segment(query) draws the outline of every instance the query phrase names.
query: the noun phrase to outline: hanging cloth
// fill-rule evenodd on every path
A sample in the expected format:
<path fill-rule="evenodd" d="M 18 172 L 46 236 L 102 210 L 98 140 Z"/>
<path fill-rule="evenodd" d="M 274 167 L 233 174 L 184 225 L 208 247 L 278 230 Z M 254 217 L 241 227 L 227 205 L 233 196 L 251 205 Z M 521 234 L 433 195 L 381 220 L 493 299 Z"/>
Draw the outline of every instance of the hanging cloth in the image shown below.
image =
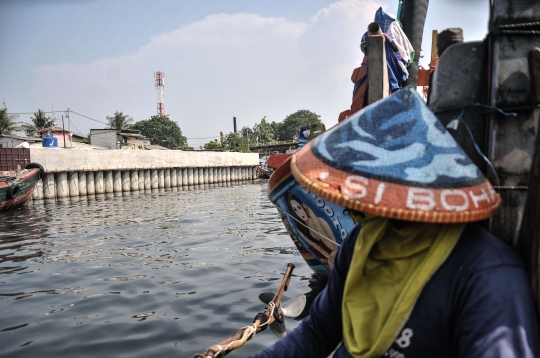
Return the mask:
<path fill-rule="evenodd" d="M 403 31 L 399 23 L 392 17 L 383 11 L 381 7 L 376 11 L 374 20 L 381 28 L 384 33 L 393 41 L 395 46 L 398 50 L 401 58 L 405 61 L 406 66 L 409 66 L 414 59 L 414 55 L 415 53 L 412 45 L 407 37 Z"/>
<path fill-rule="evenodd" d="M 466 224 L 433 224 L 405 222 L 401 228 L 396 228 L 388 218 L 367 215 L 364 219 L 356 217 L 363 225 L 356 242 L 352 260 L 345 284 L 342 306 L 344 343 L 352 356 L 364 358 L 382 356 L 389 348 L 409 318 L 415 303 L 425 285 L 436 271 L 445 261 L 459 239 Z"/>
<path fill-rule="evenodd" d="M 386 61 L 388 70 L 388 76 L 390 91 L 394 92 L 401 88 L 401 84 L 407 80 L 408 76 L 407 66 L 411 63 L 411 59 L 414 58 L 414 51 L 408 39 L 401 29 L 396 20 L 387 14 L 380 7 L 376 12 L 374 20 L 380 27 L 386 39 L 385 46 Z M 367 56 L 367 45 L 368 31 L 362 37 L 360 47 L 363 53 Z M 355 89 L 354 93 L 361 83 L 355 83 Z"/>

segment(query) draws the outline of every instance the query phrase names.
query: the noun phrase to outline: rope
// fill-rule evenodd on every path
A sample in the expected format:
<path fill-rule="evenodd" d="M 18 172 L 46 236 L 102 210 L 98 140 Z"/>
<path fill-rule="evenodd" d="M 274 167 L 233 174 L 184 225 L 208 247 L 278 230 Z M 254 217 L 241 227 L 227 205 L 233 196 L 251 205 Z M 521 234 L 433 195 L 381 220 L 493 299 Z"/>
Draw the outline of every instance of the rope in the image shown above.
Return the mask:
<path fill-rule="evenodd" d="M 214 352 L 214 357 L 219 357 L 223 353 L 224 356 L 228 350 L 229 351 L 235 345 L 242 342 L 243 340 L 247 341 L 255 336 L 257 332 L 257 328 L 255 322 L 248 326 L 240 327 L 244 330 L 240 339 L 232 341 L 225 346 L 221 346 L 220 344 L 213 345 L 210 349 Z M 272 300 L 268 305 L 269 310 L 270 309 L 269 313 L 268 318 L 273 317 L 275 308 L 275 304 Z M 206 358 L 206 356 L 202 354 L 196 354 L 191 358 Z M 269 324 L 269 319 L 265 320 L 267 321 L 258 326 L 259 329 Z M 247 330 L 247 336 L 245 335 Z M 217 347 L 217 351 L 215 350 Z"/>
<path fill-rule="evenodd" d="M 530 30 L 500 30 L 495 33 L 492 34 L 501 34 L 520 35 L 540 35 L 540 31 Z"/>
<path fill-rule="evenodd" d="M 311 231 L 315 232 L 326 240 L 332 243 L 337 245 L 338 247 L 342 246 L 336 242 L 338 241 L 333 240 L 325 235 L 309 227 L 284 210 L 282 209 L 278 206 L 276 206 L 277 209 L 290 217 L 298 223 L 306 228 Z"/>
<path fill-rule="evenodd" d="M 498 25 L 494 30 L 499 28 L 501 29 L 512 28 L 531 27 L 540 26 L 540 21 L 536 22 L 520 23 L 514 24 Z"/>
<path fill-rule="evenodd" d="M 493 165 L 490 160 L 486 157 L 478 146 L 470 129 L 468 125 L 463 118 L 466 108 L 464 108 L 460 114 L 457 119 L 457 121 L 463 123 L 468 132 L 469 135 L 473 143 L 474 147 L 477 152 L 489 166 L 496 180 L 497 186 L 500 186 L 500 180 L 496 171 Z"/>
<path fill-rule="evenodd" d="M 270 303 L 269 301 L 268 307 L 270 307 L 271 308 L 270 313 L 268 316 L 268 317 L 272 317 L 274 315 L 275 305 L 275 304 L 272 300 Z M 269 320 L 266 321 L 266 322 L 260 325 L 260 327 L 262 327 L 268 324 Z"/>
<path fill-rule="evenodd" d="M 494 186 L 494 189 L 499 190 L 528 190 L 528 186 Z"/>
<path fill-rule="evenodd" d="M 526 23 L 510 24 L 503 25 L 499 25 L 491 30 L 488 35 L 500 34 L 523 35 L 540 35 L 540 31 L 536 30 L 514 30 L 516 29 L 530 27 L 540 27 L 540 22 L 530 22 Z"/>
<path fill-rule="evenodd" d="M 230 342 L 227 346 L 224 347 L 218 344 L 213 346 L 214 347 L 218 348 L 218 352 L 215 352 L 215 356 L 219 356 L 222 353 L 229 351 L 232 346 L 242 341 L 240 340 L 243 340 L 241 339 Z M 247 341 L 256 335 L 257 328 L 255 326 L 255 322 L 251 325 L 242 327 L 241 329 L 244 329 L 242 336 L 242 339 L 246 331 L 249 330 L 249 332 L 247 336 Z M 261 327 L 268 323 L 268 321 L 258 326 Z"/>
<path fill-rule="evenodd" d="M 506 112 L 497 107 L 493 106 L 484 105 L 479 103 L 474 103 L 476 104 L 465 106 L 459 115 L 456 119 L 451 121 L 446 127 L 449 129 L 457 130 L 459 123 L 463 123 L 468 133 L 476 151 L 483 159 L 487 163 L 496 179 L 496 184 L 495 188 L 501 187 L 499 177 L 493 165 L 490 160 L 486 157 L 478 146 L 470 129 L 463 117 L 466 110 L 471 108 L 478 107 L 495 111 L 505 116 L 512 117 L 517 116 L 517 113 L 511 112 Z"/>

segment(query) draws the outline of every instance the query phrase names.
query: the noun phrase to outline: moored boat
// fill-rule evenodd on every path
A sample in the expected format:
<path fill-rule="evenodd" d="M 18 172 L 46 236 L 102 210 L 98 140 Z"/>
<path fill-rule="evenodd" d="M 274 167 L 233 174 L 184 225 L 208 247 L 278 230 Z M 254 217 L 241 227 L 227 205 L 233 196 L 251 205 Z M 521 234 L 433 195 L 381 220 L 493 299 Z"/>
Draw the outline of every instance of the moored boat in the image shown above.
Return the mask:
<path fill-rule="evenodd" d="M 0 211 L 6 210 L 20 206 L 28 202 L 32 197 L 37 181 L 42 174 L 43 168 L 38 163 L 29 163 L 24 170 L 8 171 L 4 171 L 0 172 Z"/>
<path fill-rule="evenodd" d="M 276 206 L 284 224 L 295 245 L 306 262 L 316 275 L 322 278 L 327 277 L 333 266 L 334 257 L 346 236 L 354 229 L 356 223 L 344 206 L 335 204 L 318 196 L 300 185 L 291 172 L 291 153 L 271 156 L 268 159 L 268 167 L 275 169 L 268 183 L 269 200 Z M 368 78 L 366 62 L 367 54 L 363 59 L 361 67 L 354 69 L 351 79 L 355 85 L 351 108 L 341 113 L 338 119 L 338 126 L 367 105 L 366 99 Z M 406 79 L 405 72 L 396 64 L 401 61 L 404 69 L 407 62 L 398 50 L 390 51 L 390 40 L 387 45 L 388 57 L 382 56 L 379 62 L 388 64 L 392 61 L 396 66 L 383 69 L 381 66 L 376 67 L 376 61 L 372 61 L 372 69 L 371 76 L 378 78 L 381 82 L 389 82 L 388 73 L 399 72 L 402 76 L 401 80 Z M 302 125 L 298 136 L 300 148 L 326 131 L 323 124 Z M 375 21 L 368 28 L 377 28 L 378 33 L 369 34 L 383 38 L 383 31 L 392 37 L 389 25 L 396 21 L 379 9 L 375 16 Z M 411 54 L 402 48 L 412 48 L 406 36 L 403 34 L 391 41 L 394 45 L 399 42 L 399 47 L 407 57 Z M 375 91 L 370 94 L 371 98 L 370 103 L 382 97 L 382 92 Z M 365 55 L 368 32 L 362 40 Z M 397 87 L 397 79 L 394 73 L 392 84 Z M 384 50 L 381 46 L 379 53 L 384 54 Z M 398 26 L 392 31 L 401 31 Z M 377 48 L 373 47 L 372 54 L 376 52 Z"/>

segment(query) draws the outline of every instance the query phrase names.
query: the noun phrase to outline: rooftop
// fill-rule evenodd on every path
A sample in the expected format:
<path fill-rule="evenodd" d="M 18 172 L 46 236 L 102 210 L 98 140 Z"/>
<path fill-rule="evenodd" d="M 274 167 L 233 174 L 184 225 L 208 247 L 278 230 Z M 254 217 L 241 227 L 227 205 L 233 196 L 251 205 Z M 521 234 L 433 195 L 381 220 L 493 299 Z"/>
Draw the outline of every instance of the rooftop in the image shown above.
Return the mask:
<path fill-rule="evenodd" d="M 51 126 L 53 127 L 44 128 L 37 131 L 39 133 L 51 131 L 52 132 L 68 132 L 70 131 L 62 128 L 63 127 L 55 126 Z"/>
<path fill-rule="evenodd" d="M 42 142 L 42 138 L 40 137 L 30 137 L 14 135 L 0 135 L 0 137 L 17 139 L 22 140 L 29 142 Z"/>

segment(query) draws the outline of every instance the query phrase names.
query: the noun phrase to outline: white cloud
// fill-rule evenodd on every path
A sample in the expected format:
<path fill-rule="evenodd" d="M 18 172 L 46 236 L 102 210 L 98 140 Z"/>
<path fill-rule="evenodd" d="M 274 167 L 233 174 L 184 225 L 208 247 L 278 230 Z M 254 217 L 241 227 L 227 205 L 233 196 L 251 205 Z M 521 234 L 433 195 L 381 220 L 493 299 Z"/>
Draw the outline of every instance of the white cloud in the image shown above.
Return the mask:
<path fill-rule="evenodd" d="M 32 92 L 46 102 L 55 103 L 55 108 L 70 108 L 78 112 L 103 121 L 117 109 L 139 120 L 148 118 L 155 113 L 157 97 L 153 84 L 153 73 L 158 70 L 165 72 L 165 108 L 173 120 L 177 121 L 187 137 L 196 138 L 218 135 L 220 130 L 227 132 L 232 131 L 232 117 L 236 115 L 239 126 L 252 125 L 266 115 L 268 120 L 280 121 L 298 109 L 309 109 L 321 115 L 327 126 L 335 124 L 339 113 L 349 107 L 352 91 L 351 72 L 360 63 L 362 56 L 358 46 L 361 37 L 379 5 L 371 0 L 342 0 L 319 11 L 306 23 L 245 13 L 212 15 L 167 33 L 157 35 L 131 55 L 97 60 L 86 64 L 65 64 L 39 67 L 35 69 L 36 78 Z M 82 131 L 101 126 L 73 115 L 73 120 Z M 205 140 L 192 140 L 190 144 L 204 144 Z"/>

